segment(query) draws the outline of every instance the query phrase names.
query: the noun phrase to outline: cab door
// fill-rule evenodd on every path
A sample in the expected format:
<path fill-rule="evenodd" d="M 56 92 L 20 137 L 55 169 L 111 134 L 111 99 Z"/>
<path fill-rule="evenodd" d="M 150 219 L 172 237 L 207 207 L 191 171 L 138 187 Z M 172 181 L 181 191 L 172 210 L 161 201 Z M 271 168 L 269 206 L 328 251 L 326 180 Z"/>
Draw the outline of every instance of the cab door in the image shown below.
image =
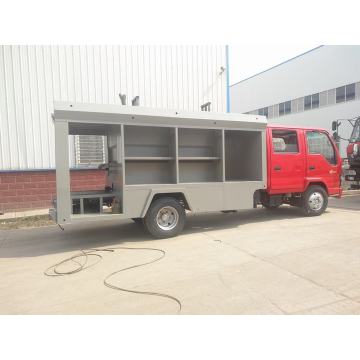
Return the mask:
<path fill-rule="evenodd" d="M 300 140 L 302 135 L 301 130 L 294 129 L 272 128 L 270 134 L 271 140 L 269 145 L 270 149 L 269 173 L 270 193 L 276 193 L 299 192 L 303 191 L 304 187 L 305 171 L 305 164 L 303 144 Z"/>
<path fill-rule="evenodd" d="M 308 130 L 306 133 L 307 155 L 306 177 L 308 182 L 322 181 L 326 185 L 330 194 L 338 194 L 340 189 L 341 163 L 338 153 L 334 145 L 329 136 L 326 132 L 319 130 Z"/>

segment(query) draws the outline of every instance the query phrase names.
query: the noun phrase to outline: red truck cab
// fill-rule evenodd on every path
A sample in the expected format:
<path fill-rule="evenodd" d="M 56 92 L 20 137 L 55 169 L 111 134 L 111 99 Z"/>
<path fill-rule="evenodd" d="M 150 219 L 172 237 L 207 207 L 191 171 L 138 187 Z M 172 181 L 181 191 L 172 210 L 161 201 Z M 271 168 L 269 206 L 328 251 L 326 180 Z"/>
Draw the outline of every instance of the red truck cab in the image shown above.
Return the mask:
<path fill-rule="evenodd" d="M 310 216 L 319 215 L 326 210 L 329 195 L 340 197 L 342 192 L 341 185 L 342 163 L 338 150 L 329 133 L 325 129 L 311 128 L 288 127 L 271 125 L 267 127 L 266 134 L 267 156 L 267 189 L 262 192 L 260 203 L 268 209 L 273 209 L 284 203 L 302 208 L 305 215 Z"/>

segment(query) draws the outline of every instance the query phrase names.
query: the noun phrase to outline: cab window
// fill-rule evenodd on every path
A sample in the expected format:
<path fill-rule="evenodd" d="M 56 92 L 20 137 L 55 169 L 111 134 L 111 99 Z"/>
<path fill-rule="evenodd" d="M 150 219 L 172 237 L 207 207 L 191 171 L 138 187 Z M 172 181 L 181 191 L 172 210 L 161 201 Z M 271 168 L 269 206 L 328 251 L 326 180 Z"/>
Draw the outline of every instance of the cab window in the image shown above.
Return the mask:
<path fill-rule="evenodd" d="M 319 131 L 307 131 L 306 135 L 308 150 L 309 154 L 319 154 L 323 156 L 330 164 L 336 165 L 337 161 L 334 147 L 327 134 Z"/>
<path fill-rule="evenodd" d="M 298 143 L 297 132 L 293 130 L 272 130 L 272 137 L 273 149 L 274 153 L 298 153 L 299 151 Z"/>

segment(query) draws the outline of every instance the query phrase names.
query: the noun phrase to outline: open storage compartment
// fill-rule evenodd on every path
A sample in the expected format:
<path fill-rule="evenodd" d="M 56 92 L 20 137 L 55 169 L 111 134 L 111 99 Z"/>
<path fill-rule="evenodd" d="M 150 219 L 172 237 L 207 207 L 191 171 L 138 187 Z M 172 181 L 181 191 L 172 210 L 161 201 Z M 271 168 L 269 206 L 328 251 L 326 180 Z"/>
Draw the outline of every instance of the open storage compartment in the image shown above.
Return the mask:
<path fill-rule="evenodd" d="M 225 181 L 262 181 L 262 141 L 261 139 L 262 135 L 260 131 L 225 130 Z"/>
<path fill-rule="evenodd" d="M 165 184 L 176 183 L 175 129 L 166 127 L 142 126 L 128 125 L 124 127 L 125 166 L 126 170 L 125 182 L 127 185 L 140 184 Z"/>
<path fill-rule="evenodd" d="M 178 128 L 178 149 L 179 171 L 179 182 L 183 183 L 198 182 L 218 182 L 223 180 L 222 167 L 222 130 L 202 129 Z"/>
<path fill-rule="evenodd" d="M 95 159 L 95 161 L 86 165 L 80 164 L 81 167 L 93 169 L 99 168 L 97 171 L 105 172 L 102 182 L 92 175 L 83 178 L 75 179 L 70 183 L 71 215 L 75 216 L 87 214 L 123 214 L 123 187 L 122 164 L 122 146 L 121 125 L 89 123 L 69 122 L 69 135 L 79 135 L 82 139 L 83 143 L 81 159 Z"/>

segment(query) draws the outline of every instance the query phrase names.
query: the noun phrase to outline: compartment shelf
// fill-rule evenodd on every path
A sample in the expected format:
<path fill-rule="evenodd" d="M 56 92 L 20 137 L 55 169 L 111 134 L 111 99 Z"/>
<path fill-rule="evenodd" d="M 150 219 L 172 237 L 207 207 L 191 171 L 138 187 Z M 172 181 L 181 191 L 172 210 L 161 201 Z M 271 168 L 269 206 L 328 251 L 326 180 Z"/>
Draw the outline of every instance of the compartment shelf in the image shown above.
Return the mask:
<path fill-rule="evenodd" d="M 179 183 L 190 183 L 213 182 L 217 182 L 222 181 L 223 177 L 222 168 L 223 168 L 222 155 L 222 130 L 206 129 L 201 129 L 179 128 L 178 133 L 178 157 Z"/>
<path fill-rule="evenodd" d="M 174 157 L 174 147 L 175 133 L 174 129 L 162 127 L 132 126 L 128 124 L 125 128 L 125 140 L 124 142 L 125 158 L 139 158 L 154 157 L 158 158 Z"/>
<path fill-rule="evenodd" d="M 125 156 L 125 161 L 170 161 L 175 159 L 172 157 L 160 157 L 148 156 L 150 157 L 142 156 L 127 156 L 126 158 Z"/>
<path fill-rule="evenodd" d="M 170 161 L 156 161 L 141 160 L 137 161 L 125 161 L 125 185 L 144 184 L 168 184 L 176 182 L 173 172 L 173 168 Z"/>
<path fill-rule="evenodd" d="M 125 185 L 146 184 L 163 184 L 176 183 L 176 163 L 175 132 L 174 128 L 161 127 L 139 126 L 127 125 L 125 128 L 124 149 L 125 173 Z"/>
<path fill-rule="evenodd" d="M 191 156 L 187 157 L 179 157 L 179 161 L 214 161 L 221 160 L 221 158 L 219 157 L 202 157 Z"/>
<path fill-rule="evenodd" d="M 262 171 L 262 147 L 261 132 L 236 130 L 225 130 L 225 181 L 261 181 L 263 176 Z"/>
<path fill-rule="evenodd" d="M 201 160 L 192 159 L 189 161 L 179 161 L 179 182 L 182 183 L 212 182 L 222 181 L 222 176 L 218 166 L 219 162 L 212 160 L 203 160 L 201 157 Z"/>

